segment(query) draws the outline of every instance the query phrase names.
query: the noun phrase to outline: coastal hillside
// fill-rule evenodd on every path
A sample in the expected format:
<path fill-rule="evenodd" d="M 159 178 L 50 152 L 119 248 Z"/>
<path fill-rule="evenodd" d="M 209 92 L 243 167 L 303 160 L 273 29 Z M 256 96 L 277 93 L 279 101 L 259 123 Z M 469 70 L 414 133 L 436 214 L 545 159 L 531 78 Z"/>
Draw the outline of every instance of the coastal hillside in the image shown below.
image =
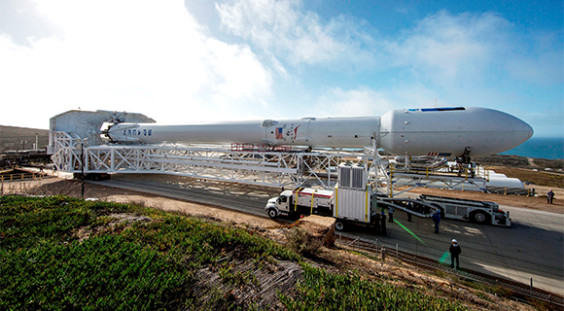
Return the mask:
<path fill-rule="evenodd" d="M 314 310 L 530 310 L 548 307 L 534 302 L 535 307 L 502 297 L 508 293 L 504 288 L 491 288 L 439 275 L 429 274 L 399 265 L 390 259 L 384 263 L 362 255 L 315 243 L 315 248 L 302 246 L 311 244 L 312 238 L 294 226 L 281 226 L 287 241 L 283 243 L 264 238 L 268 230 L 249 227 L 239 227 L 207 218 L 196 218 L 135 205 L 81 200 L 63 196 L 36 198 L 20 196 L 1 196 L 0 201 L 0 234 L 2 245 L 0 256 L 3 266 L 10 266 L 0 276 L 0 310 L 108 309 L 171 310 Z"/>
<path fill-rule="evenodd" d="M 508 155 L 492 154 L 494 155 L 481 156 L 473 157 L 472 160 L 477 162 L 478 164 L 488 166 L 505 166 L 522 168 L 539 169 L 561 170 L 564 169 L 564 159 L 557 159 L 529 158 L 521 156 L 512 155 Z"/>
<path fill-rule="evenodd" d="M 9 151 L 29 150 L 32 149 L 37 137 L 38 141 L 37 149 L 44 149 L 48 144 L 49 134 L 49 130 L 41 129 L 20 127 L 0 125 L 0 152 Z"/>

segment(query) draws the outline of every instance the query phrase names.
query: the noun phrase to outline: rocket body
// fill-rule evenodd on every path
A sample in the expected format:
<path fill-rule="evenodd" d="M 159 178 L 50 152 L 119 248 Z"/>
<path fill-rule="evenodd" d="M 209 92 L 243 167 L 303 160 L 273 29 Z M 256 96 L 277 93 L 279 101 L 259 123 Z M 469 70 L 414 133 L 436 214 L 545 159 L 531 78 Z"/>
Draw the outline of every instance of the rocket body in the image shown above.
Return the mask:
<path fill-rule="evenodd" d="M 409 155 L 460 156 L 470 146 L 472 155 L 478 155 L 496 153 L 514 148 L 531 137 L 534 131 L 528 124 L 513 116 L 499 111 L 485 108 L 458 108 L 440 108 L 393 110 L 380 117 L 324 118 L 307 118 L 291 120 L 274 120 L 182 125 L 162 125 L 147 123 L 120 123 L 111 125 L 105 132 L 106 138 L 116 143 L 136 143 L 151 144 L 168 143 L 203 144 L 225 144 L 234 143 L 307 146 L 314 148 L 362 148 L 373 145 L 374 139 L 378 147 L 392 154 Z"/>

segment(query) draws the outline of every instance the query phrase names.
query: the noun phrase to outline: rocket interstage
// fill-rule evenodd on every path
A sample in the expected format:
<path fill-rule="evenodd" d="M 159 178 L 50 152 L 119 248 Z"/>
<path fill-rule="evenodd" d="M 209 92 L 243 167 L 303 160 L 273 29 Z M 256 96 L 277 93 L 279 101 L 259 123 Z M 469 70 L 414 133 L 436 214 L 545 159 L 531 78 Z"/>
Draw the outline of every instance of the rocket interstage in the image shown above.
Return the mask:
<path fill-rule="evenodd" d="M 519 145 L 529 139 L 533 134 L 533 129 L 525 122 L 511 115 L 492 109 L 455 107 L 457 108 L 438 108 L 395 110 L 389 112 L 380 117 L 316 118 L 306 118 L 291 120 L 273 120 L 217 123 L 213 124 L 165 125 L 153 123 L 123 123 L 111 124 L 104 131 L 103 136 L 113 142 L 120 143 L 158 144 L 165 143 L 204 144 L 228 144 L 233 143 L 300 146 L 315 148 L 362 148 L 373 145 L 375 139 L 377 146 L 390 154 L 405 155 L 459 156 L 470 150 L 473 156 L 503 152 Z"/>

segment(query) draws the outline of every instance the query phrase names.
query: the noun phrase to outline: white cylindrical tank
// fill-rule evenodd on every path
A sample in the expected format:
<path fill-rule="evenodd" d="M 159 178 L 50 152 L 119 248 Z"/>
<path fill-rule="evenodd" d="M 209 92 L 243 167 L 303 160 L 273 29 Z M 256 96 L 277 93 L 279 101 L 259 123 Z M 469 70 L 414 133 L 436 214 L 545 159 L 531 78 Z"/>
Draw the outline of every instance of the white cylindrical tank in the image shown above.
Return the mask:
<path fill-rule="evenodd" d="M 112 125 L 107 131 L 107 135 L 113 142 L 133 142 L 153 144 L 167 142 L 197 144 L 216 144 L 239 143 L 278 145 L 293 145 L 317 147 L 344 148 L 360 148 L 370 145 L 379 127 L 379 117 L 361 117 L 359 118 L 306 118 L 294 120 L 284 120 L 280 121 L 272 120 L 222 123 L 218 124 L 170 125 L 123 123 Z"/>
<path fill-rule="evenodd" d="M 378 147 L 392 154 L 405 155 L 460 156 L 467 150 L 471 150 L 472 155 L 497 153 L 513 148 L 522 143 L 532 136 L 533 130 L 528 124 L 506 113 L 486 108 L 457 108 L 408 109 L 391 111 L 380 117 L 334 118 L 307 118 L 292 120 L 273 120 L 183 125 L 164 125 L 141 123 L 123 123 L 113 124 L 103 132 L 105 137 L 114 142 L 128 142 L 152 144 L 160 143 L 217 144 L 240 143 L 277 145 L 296 145 L 317 148 L 323 147 L 336 148 L 361 148 L 372 145 L 375 140 Z"/>

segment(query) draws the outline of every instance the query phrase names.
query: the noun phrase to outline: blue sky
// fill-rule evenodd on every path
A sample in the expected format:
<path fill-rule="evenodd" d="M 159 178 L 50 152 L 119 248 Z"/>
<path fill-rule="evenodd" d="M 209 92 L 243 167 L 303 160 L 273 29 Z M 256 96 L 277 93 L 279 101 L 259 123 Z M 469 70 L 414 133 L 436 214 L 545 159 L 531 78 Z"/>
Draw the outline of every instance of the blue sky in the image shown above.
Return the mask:
<path fill-rule="evenodd" d="M 176 124 L 206 121 L 339 116 L 380 115 L 392 109 L 424 107 L 471 106 L 494 108 L 515 115 L 533 126 L 536 136 L 564 136 L 563 1 L 327 1 L 317 0 L 301 1 L 243 0 L 223 1 L 197 0 L 178 1 L 170 0 L 2 0 L 0 4 L 0 100 L 3 112 L 0 116 L 0 124 L 47 128 L 50 116 L 72 109 L 129 111 L 144 113 L 161 123 Z"/>

